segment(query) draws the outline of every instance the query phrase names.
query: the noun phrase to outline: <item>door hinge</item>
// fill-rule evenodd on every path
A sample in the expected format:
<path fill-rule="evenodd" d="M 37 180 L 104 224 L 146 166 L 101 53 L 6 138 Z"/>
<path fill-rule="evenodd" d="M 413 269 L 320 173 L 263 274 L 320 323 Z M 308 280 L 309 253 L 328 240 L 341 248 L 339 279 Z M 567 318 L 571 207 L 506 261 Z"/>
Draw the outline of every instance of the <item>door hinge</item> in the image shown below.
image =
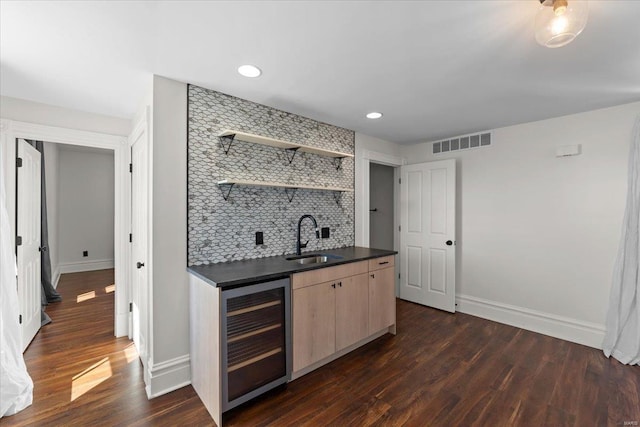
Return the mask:
<path fill-rule="evenodd" d="M 129 312 L 132 312 L 132 308 L 133 306 L 131 301 L 129 304 Z"/>
<path fill-rule="evenodd" d="M 22 237 L 20 236 L 16 236 L 16 246 L 21 246 L 22 244 Z"/>
<path fill-rule="evenodd" d="M 129 233 L 129 241 L 131 244 L 132 240 L 132 233 Z"/>
<path fill-rule="evenodd" d="M 22 315 L 19 315 L 19 324 L 22 324 Z"/>
<path fill-rule="evenodd" d="M 16 160 L 16 167 L 18 167 L 18 168 L 23 166 L 23 159 L 19 157 L 17 157 Z"/>
<path fill-rule="evenodd" d="M 399 178 L 399 184 L 401 184 L 401 178 Z"/>
<path fill-rule="evenodd" d="M 133 167 L 132 168 L 132 163 L 130 163 L 129 166 L 129 172 L 132 173 Z"/>
<path fill-rule="evenodd" d="M 398 228 L 399 231 L 401 231 L 401 225 L 399 225 Z"/>
<path fill-rule="evenodd" d="M 398 277 L 399 280 L 401 276 L 399 272 Z"/>

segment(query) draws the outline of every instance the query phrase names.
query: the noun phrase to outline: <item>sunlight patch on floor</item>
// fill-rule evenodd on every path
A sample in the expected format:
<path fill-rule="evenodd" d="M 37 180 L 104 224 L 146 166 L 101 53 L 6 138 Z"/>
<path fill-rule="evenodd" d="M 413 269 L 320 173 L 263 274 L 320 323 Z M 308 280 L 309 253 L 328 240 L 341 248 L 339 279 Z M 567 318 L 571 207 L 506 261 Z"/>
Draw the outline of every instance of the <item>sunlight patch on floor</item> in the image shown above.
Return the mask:
<path fill-rule="evenodd" d="M 132 343 L 126 347 L 123 351 L 123 353 L 126 359 L 127 363 L 130 363 L 138 359 L 138 355 L 139 356 L 134 344 Z"/>
<path fill-rule="evenodd" d="M 71 401 L 73 401 L 86 393 L 112 376 L 112 371 L 110 362 L 107 356 L 95 364 L 73 377 L 71 391 Z"/>
<path fill-rule="evenodd" d="M 105 293 L 111 293 L 115 291 L 115 284 L 111 284 L 111 285 L 105 287 Z"/>
<path fill-rule="evenodd" d="M 95 298 L 95 291 L 91 291 L 81 294 L 77 295 L 77 303 L 83 302 L 87 300 Z"/>

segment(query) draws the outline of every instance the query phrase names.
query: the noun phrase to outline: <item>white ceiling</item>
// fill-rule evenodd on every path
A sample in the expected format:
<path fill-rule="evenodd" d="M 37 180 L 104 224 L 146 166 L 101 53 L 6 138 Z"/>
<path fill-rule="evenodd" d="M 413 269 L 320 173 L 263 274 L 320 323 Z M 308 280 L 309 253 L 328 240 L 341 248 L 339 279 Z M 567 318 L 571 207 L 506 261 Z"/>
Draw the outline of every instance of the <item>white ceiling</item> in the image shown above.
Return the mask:
<path fill-rule="evenodd" d="M 587 29 L 572 43 L 558 50 L 541 47 L 534 41 L 533 22 L 539 4 L 537 0 L 487 1 L 309 1 L 287 2 L 262 1 L 196 2 L 179 1 L 43 2 L 0 2 L 0 94 L 81 110 L 128 118 L 132 118 L 149 84 L 149 75 L 156 74 L 199 85 L 394 142 L 407 143 L 438 139 L 640 100 L 640 0 L 591 0 Z M 235 69 L 246 62 L 260 66 L 264 74 L 256 79 L 242 78 Z M 374 122 L 363 117 L 369 111 L 382 111 L 385 117 Z"/>

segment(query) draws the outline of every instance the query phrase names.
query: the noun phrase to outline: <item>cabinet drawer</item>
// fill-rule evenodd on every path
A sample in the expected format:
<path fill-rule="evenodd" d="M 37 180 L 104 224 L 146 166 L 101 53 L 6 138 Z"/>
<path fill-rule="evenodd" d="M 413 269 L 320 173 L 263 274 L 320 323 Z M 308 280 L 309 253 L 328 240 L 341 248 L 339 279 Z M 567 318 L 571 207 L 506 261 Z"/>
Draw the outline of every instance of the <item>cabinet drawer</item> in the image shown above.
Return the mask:
<path fill-rule="evenodd" d="M 360 261 L 331 267 L 327 267 L 300 273 L 296 273 L 291 276 L 292 280 L 292 288 L 297 289 L 308 286 L 338 279 L 368 272 L 368 265 L 367 261 Z"/>
<path fill-rule="evenodd" d="M 372 271 L 393 266 L 394 266 L 395 256 L 391 254 L 391 256 L 382 257 L 369 260 L 368 263 L 368 271 Z"/>

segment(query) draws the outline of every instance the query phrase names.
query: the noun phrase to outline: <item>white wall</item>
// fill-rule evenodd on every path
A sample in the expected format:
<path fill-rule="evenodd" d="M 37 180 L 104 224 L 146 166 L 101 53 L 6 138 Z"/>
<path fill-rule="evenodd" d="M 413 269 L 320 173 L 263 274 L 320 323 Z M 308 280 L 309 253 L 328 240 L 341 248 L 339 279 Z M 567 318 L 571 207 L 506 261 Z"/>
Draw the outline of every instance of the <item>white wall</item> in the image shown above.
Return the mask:
<path fill-rule="evenodd" d="M 616 256 L 625 203 L 628 151 L 634 119 L 640 112 L 640 102 L 616 107 L 493 130 L 492 146 L 444 155 L 431 155 L 431 143 L 403 147 L 403 154 L 412 163 L 450 158 L 457 158 L 457 289 L 459 310 L 597 347 L 601 345 L 608 302 L 613 263 Z M 581 143 L 583 154 L 573 157 L 555 158 L 556 147 Z"/>
<path fill-rule="evenodd" d="M 64 145 L 60 145 L 58 160 L 58 255 L 61 273 L 109 268 L 113 268 L 114 258 L 114 158 L 113 151 L 94 149 Z M 85 250 L 89 252 L 87 257 L 82 257 Z"/>
<path fill-rule="evenodd" d="M 131 120 L 127 119 L 109 116 L 64 108 L 11 97 L 0 96 L 0 114 L 2 118 L 26 122 L 59 127 L 96 132 L 114 135 L 128 136 L 131 129 Z"/>
<path fill-rule="evenodd" d="M 59 267 L 58 244 L 58 192 L 59 170 L 58 163 L 59 159 L 58 152 L 59 154 L 58 144 L 52 143 L 44 142 L 45 175 L 46 191 L 47 214 L 48 236 L 48 249 L 51 265 L 52 283 L 56 288 L 60 273 Z"/>
<path fill-rule="evenodd" d="M 150 278 L 152 291 L 151 328 L 151 350 L 147 390 L 149 396 L 154 397 L 190 383 L 189 346 L 189 291 L 186 259 L 187 221 L 187 140 L 187 84 L 154 75 L 153 85 L 151 145 L 152 158 L 151 173 L 152 220 Z"/>

